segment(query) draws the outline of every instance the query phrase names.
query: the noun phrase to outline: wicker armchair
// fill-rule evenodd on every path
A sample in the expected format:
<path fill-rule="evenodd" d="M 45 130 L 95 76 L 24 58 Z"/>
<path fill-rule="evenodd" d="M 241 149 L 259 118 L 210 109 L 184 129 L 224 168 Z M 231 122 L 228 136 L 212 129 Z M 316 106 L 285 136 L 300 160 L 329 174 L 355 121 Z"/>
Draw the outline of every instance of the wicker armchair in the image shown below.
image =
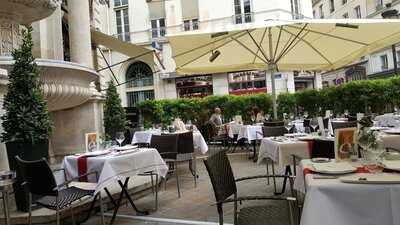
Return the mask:
<path fill-rule="evenodd" d="M 168 173 L 175 173 L 177 189 L 179 198 L 181 197 L 178 170 L 178 135 L 176 134 L 166 134 L 162 135 L 152 135 L 151 140 L 150 147 L 153 148 L 157 149 L 161 156 L 164 160 L 169 166 L 169 170 Z M 166 179 L 165 182 L 166 184 Z"/>
<path fill-rule="evenodd" d="M 271 224 L 278 225 L 297 224 L 298 218 L 294 215 L 298 213 L 297 200 L 295 197 L 295 193 L 293 190 L 293 177 L 289 176 L 275 176 L 273 177 L 280 178 L 288 177 L 291 185 L 291 197 L 275 196 L 254 196 L 238 197 L 236 182 L 245 181 L 250 179 L 265 178 L 270 176 L 260 176 L 248 177 L 235 180 L 231 166 L 227 156 L 225 152 L 221 151 L 209 157 L 204 162 L 212 183 L 216 200 L 217 209 L 219 216 L 219 224 L 223 225 L 224 221 L 223 216 L 223 204 L 233 202 L 234 206 L 234 225 L 258 225 Z M 264 200 L 275 201 L 275 204 L 270 204 L 263 206 L 244 207 L 238 210 L 238 202 L 249 201 L 251 200 Z"/>
<path fill-rule="evenodd" d="M 25 161 L 16 156 L 18 170 L 21 174 L 23 181 L 23 185 L 28 189 L 29 195 L 29 205 L 28 224 L 32 224 L 31 217 L 33 204 L 37 204 L 41 206 L 52 210 L 56 210 L 56 220 L 57 225 L 60 225 L 60 211 L 66 208 L 70 208 L 73 222 L 74 223 L 73 203 L 76 201 L 88 196 L 93 197 L 93 202 L 99 196 L 101 214 L 102 216 L 102 224 L 104 225 L 104 219 L 102 203 L 102 198 L 99 192 L 96 196 L 94 190 L 87 190 L 72 186 L 70 187 L 67 185 L 74 180 L 67 181 L 60 185 L 57 185 L 53 173 L 45 159 L 34 161 Z M 32 195 L 39 198 L 32 200 Z M 87 176 L 88 174 L 80 176 Z"/>
<path fill-rule="evenodd" d="M 177 157 L 177 161 L 182 162 L 188 161 L 189 163 L 189 168 L 194 178 L 194 183 L 196 188 L 197 186 L 197 179 L 198 175 L 197 174 L 196 157 L 194 152 L 193 133 L 191 130 L 190 132 L 186 132 L 177 134 L 178 136 L 178 144 L 177 149 L 178 153 Z"/>
<path fill-rule="evenodd" d="M 356 121 L 350 121 L 346 122 L 331 122 L 333 131 L 335 131 L 337 129 L 346 128 L 357 127 L 357 123 L 359 122 Z"/>

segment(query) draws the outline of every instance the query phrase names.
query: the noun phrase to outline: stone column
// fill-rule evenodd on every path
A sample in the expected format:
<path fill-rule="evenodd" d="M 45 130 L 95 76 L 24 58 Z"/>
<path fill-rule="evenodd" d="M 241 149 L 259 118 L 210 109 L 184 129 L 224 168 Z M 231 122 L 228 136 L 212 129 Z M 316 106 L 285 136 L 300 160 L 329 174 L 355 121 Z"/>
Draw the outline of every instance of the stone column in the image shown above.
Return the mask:
<path fill-rule="evenodd" d="M 89 1 L 85 0 L 68 0 L 68 9 L 69 7 L 68 15 L 69 33 L 70 49 L 71 61 L 82 64 L 91 68 L 93 68 L 93 61 L 91 45 L 90 23 L 89 6 Z"/>
<path fill-rule="evenodd" d="M 7 71 L 3 69 L 0 69 L 0 116 L 4 114 L 5 113 L 2 106 L 3 106 L 4 97 L 7 91 L 7 85 L 6 87 L 7 81 Z M 7 154 L 5 145 L 4 143 L 0 143 L 0 171 L 7 170 L 9 169 Z M 3 132 L 3 128 L 0 123 L 0 130 L 1 134 Z"/>

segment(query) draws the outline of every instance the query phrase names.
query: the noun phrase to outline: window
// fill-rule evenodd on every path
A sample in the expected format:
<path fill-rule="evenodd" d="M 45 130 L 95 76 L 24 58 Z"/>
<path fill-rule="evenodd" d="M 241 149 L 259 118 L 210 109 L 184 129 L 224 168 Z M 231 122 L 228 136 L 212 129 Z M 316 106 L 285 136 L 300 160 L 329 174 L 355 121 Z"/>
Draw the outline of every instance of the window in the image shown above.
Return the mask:
<path fill-rule="evenodd" d="M 345 5 L 347 2 L 347 0 L 342 0 L 342 5 Z"/>
<path fill-rule="evenodd" d="M 184 31 L 197 30 L 199 29 L 199 22 L 197 18 L 196 19 L 192 19 L 184 20 Z"/>
<path fill-rule="evenodd" d="M 114 0 L 114 7 L 118 7 L 128 5 L 128 0 Z"/>
<path fill-rule="evenodd" d="M 383 8 L 383 0 L 375 0 L 376 11 L 377 10 L 379 10 Z"/>
<path fill-rule="evenodd" d="M 137 103 L 139 103 L 146 100 L 150 100 L 154 99 L 154 90 L 146 90 L 148 91 L 143 91 L 129 92 L 125 93 L 127 94 L 127 107 L 135 107 Z"/>
<path fill-rule="evenodd" d="M 234 11 L 235 9 L 234 21 L 236 24 L 253 22 L 252 21 L 252 16 L 251 5 L 251 1 L 249 0 L 234 0 Z"/>
<path fill-rule="evenodd" d="M 345 18 L 349 18 L 349 17 L 348 13 L 344 13 L 342 17 Z"/>
<path fill-rule="evenodd" d="M 386 54 L 384 55 L 382 55 L 380 56 L 381 70 L 387 70 L 388 68 L 388 59 Z"/>
<path fill-rule="evenodd" d="M 153 73 L 150 67 L 145 63 L 139 61 L 132 64 L 129 67 L 126 74 L 126 87 L 128 88 L 137 87 L 152 86 L 153 84 Z"/>
<path fill-rule="evenodd" d="M 331 13 L 335 11 L 334 0 L 330 0 L 330 11 Z"/>
<path fill-rule="evenodd" d="M 213 94 L 212 77 L 211 75 L 208 75 L 204 76 L 198 76 L 194 77 L 178 78 L 176 80 L 176 84 L 177 94 L 179 98 L 205 97 Z"/>
<path fill-rule="evenodd" d="M 357 18 L 361 18 L 362 17 L 361 13 L 361 9 L 360 6 L 356 6 L 354 9 L 356 17 Z"/>
<path fill-rule="evenodd" d="M 322 3 L 319 7 L 320 15 L 321 20 L 323 17 L 324 19 L 323 5 Z"/>
<path fill-rule="evenodd" d="M 243 72 L 238 72 L 228 73 L 229 93 L 238 95 L 254 93 L 265 92 L 266 90 L 266 79 L 265 72 L 255 71 L 241 71 Z"/>
<path fill-rule="evenodd" d="M 299 0 L 291 0 L 291 4 L 292 18 L 295 19 L 301 19 L 303 18 L 303 14 L 302 16 L 300 9 L 300 5 Z"/>
<path fill-rule="evenodd" d="M 396 56 L 397 61 L 397 65 L 400 66 L 400 50 L 398 50 L 396 55 L 397 57 Z"/>
<path fill-rule="evenodd" d="M 118 38 L 121 40 L 126 41 L 130 41 L 129 21 L 129 19 L 128 8 L 126 7 L 124 8 L 115 10 L 116 16 L 116 21 Z"/>
<path fill-rule="evenodd" d="M 166 33 L 165 20 L 165 18 L 161 18 L 159 19 L 155 19 L 151 20 L 151 28 L 152 38 L 155 38 L 164 37 Z"/>

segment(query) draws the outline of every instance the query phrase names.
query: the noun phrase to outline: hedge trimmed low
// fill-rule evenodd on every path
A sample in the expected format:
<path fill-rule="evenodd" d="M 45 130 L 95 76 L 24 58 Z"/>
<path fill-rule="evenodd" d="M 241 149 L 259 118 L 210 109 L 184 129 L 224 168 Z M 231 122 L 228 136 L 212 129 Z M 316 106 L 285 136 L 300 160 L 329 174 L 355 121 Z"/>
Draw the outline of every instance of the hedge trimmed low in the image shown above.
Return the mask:
<path fill-rule="evenodd" d="M 400 105 L 400 77 L 397 76 L 391 79 L 354 81 L 343 85 L 325 88 L 319 90 L 309 89 L 292 94 L 288 93 L 280 94 L 277 99 L 279 118 L 284 113 L 298 114 L 300 112 L 307 111 L 311 116 L 320 115 L 324 115 L 325 110 L 331 110 L 335 113 L 342 113 L 347 109 L 350 113 L 365 112 L 370 112 L 383 113 L 392 110 L 394 105 Z M 207 113 L 210 115 L 215 107 L 219 107 L 223 110 L 223 115 L 226 121 L 231 119 L 236 115 L 242 115 L 245 121 L 250 121 L 251 109 L 255 106 L 264 112 L 272 113 L 272 100 L 270 95 L 266 94 L 255 94 L 256 95 L 233 96 L 235 95 L 214 96 L 210 96 L 203 98 L 165 100 L 149 100 L 139 103 L 137 107 L 141 115 L 141 123 L 146 127 L 156 124 L 169 125 L 174 117 L 179 117 L 185 121 L 188 120 L 196 121 L 202 114 Z"/>

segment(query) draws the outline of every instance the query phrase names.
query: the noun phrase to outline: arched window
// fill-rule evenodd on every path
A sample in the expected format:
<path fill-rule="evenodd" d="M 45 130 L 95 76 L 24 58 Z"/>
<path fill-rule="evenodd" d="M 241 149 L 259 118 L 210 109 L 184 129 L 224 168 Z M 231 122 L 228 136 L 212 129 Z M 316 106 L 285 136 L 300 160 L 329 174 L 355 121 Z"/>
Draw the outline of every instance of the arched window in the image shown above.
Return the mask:
<path fill-rule="evenodd" d="M 135 87 L 152 86 L 153 84 L 153 73 L 151 69 L 146 63 L 142 62 L 136 62 L 132 64 L 131 64 L 128 69 L 126 75 L 127 86 L 128 88 Z"/>

